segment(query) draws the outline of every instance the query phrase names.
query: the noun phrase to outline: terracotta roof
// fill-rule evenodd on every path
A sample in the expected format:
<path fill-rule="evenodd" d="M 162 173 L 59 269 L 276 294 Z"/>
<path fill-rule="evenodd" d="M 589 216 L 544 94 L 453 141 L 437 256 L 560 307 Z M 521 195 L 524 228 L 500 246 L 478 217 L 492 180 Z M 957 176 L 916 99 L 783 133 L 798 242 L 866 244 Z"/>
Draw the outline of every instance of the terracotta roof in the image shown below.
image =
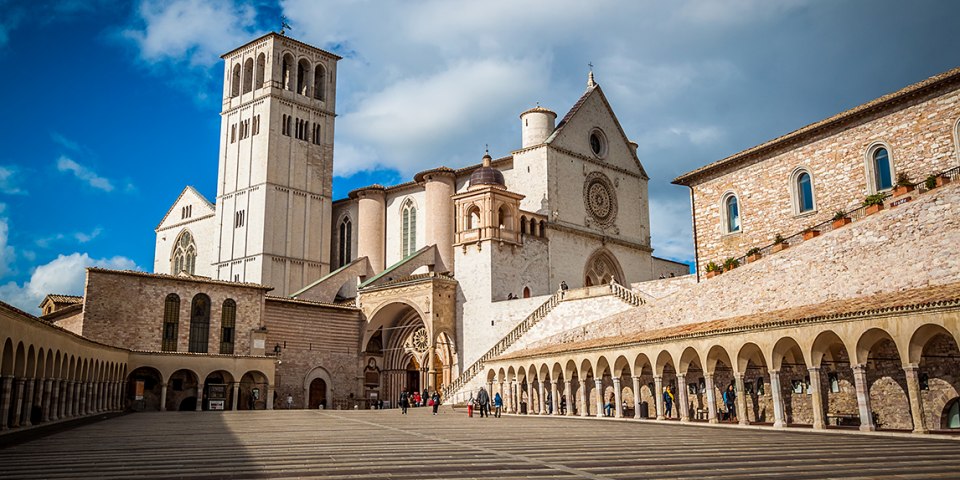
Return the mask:
<path fill-rule="evenodd" d="M 269 301 L 298 304 L 323 307 L 327 307 L 339 309 L 353 310 L 358 311 L 359 309 L 352 305 L 346 305 L 342 303 L 334 303 L 322 302 L 276 296 L 266 295 L 265 300 Z"/>
<path fill-rule="evenodd" d="M 960 307 L 960 282 L 903 291 L 865 296 L 730 318 L 715 321 L 680 325 L 653 330 L 567 343 L 559 343 L 523 350 L 499 357 L 498 359 L 524 358 L 556 353 L 598 349 L 620 346 L 655 343 L 693 337 L 699 337 L 801 324 L 840 320 L 859 317 L 920 311 L 948 307 Z"/>
<path fill-rule="evenodd" d="M 556 118 L 556 113 L 549 109 L 543 107 L 538 105 L 525 111 L 520 114 L 521 119 L 525 115 L 529 113 L 545 113 L 552 114 Z"/>
<path fill-rule="evenodd" d="M 60 294 L 48 294 L 41 303 L 40 307 L 47 299 L 57 304 L 78 304 L 83 302 L 83 296 L 70 295 Z"/>
<path fill-rule="evenodd" d="M 445 166 L 441 166 L 439 167 L 427 170 L 417 173 L 414 177 L 414 182 L 418 183 L 422 182 L 424 177 L 428 175 L 438 173 L 451 175 L 455 177 L 457 172 L 453 169 Z"/>
<path fill-rule="evenodd" d="M 252 283 L 216 280 L 205 277 L 182 275 L 173 275 L 127 270 L 116 270 L 97 267 L 88 267 L 86 271 L 105 273 L 126 275 L 151 278 L 192 282 L 221 285 L 242 288 L 253 288 L 268 291 L 273 290 L 273 287 Z"/>
<path fill-rule="evenodd" d="M 747 149 L 682 175 L 674 179 L 672 183 L 682 185 L 689 185 L 696 177 L 740 162 L 748 159 L 762 156 L 779 147 L 792 142 L 796 142 L 817 134 L 840 127 L 851 121 L 868 115 L 877 113 L 917 96 L 924 95 L 960 82 L 960 68 L 955 68 L 904 88 L 815 123 L 806 126 L 764 143 Z"/>

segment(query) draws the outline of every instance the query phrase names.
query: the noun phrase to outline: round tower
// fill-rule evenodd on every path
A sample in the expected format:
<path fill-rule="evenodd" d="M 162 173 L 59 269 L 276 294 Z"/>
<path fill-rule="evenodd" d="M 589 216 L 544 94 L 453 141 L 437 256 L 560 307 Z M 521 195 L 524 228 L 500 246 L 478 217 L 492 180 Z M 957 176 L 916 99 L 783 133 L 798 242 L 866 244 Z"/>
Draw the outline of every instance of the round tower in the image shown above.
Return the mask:
<path fill-rule="evenodd" d="M 556 113 L 539 105 L 520 114 L 522 133 L 522 148 L 543 144 L 555 129 Z"/>
<path fill-rule="evenodd" d="M 454 203 L 452 197 L 456 192 L 455 182 L 456 174 L 454 170 L 446 167 L 441 167 L 419 173 L 414 177 L 415 181 L 424 185 L 426 199 L 425 218 L 430 219 L 426 223 L 426 245 L 436 245 L 442 262 L 447 271 L 454 272 L 454 250 L 453 246 L 455 230 L 454 217 Z"/>
<path fill-rule="evenodd" d="M 357 254 L 358 258 L 366 256 L 370 262 L 371 266 L 375 273 L 383 271 L 385 267 L 385 210 L 386 206 L 385 195 L 385 188 L 380 185 L 373 185 L 350 192 L 349 197 L 358 199 L 358 243 Z"/>

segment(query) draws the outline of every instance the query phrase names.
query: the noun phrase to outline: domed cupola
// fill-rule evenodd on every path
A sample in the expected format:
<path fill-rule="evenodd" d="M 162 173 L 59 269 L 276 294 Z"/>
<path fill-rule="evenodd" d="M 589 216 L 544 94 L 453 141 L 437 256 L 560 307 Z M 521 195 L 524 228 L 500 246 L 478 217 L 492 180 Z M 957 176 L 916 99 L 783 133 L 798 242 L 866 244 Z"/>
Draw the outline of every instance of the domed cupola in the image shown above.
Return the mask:
<path fill-rule="evenodd" d="M 468 188 L 472 188 L 482 186 L 493 186 L 502 189 L 506 189 L 504 177 L 500 171 L 491 166 L 492 158 L 487 151 L 482 160 L 482 166 L 473 171 L 469 179 L 469 184 Z"/>

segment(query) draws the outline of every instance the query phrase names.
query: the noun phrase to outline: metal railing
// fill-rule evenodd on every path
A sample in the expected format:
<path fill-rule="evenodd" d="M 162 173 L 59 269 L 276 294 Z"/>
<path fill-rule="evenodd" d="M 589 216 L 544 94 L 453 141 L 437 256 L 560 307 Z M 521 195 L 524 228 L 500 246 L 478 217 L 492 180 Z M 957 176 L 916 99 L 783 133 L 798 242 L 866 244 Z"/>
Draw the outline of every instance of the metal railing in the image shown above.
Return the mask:
<path fill-rule="evenodd" d="M 826 233 L 849 223 L 855 223 L 867 216 L 866 211 L 869 206 L 862 206 L 844 213 L 844 217 L 851 221 L 836 226 L 833 218 L 807 228 L 782 239 L 782 242 L 775 242 L 759 248 L 759 255 L 764 256 L 775 253 L 774 249 L 781 244 L 786 248 L 803 242 L 804 234 L 810 231 L 815 231 L 819 234 Z M 949 178 L 951 182 L 960 179 L 960 167 L 955 167 L 933 176 Z M 910 184 L 919 195 L 930 190 L 926 184 L 926 179 L 919 182 Z M 739 265 L 746 264 L 749 255 L 744 255 L 733 259 Z M 883 194 L 885 206 L 892 196 L 891 192 Z M 723 270 L 724 266 L 722 263 L 717 266 Z"/>
<path fill-rule="evenodd" d="M 559 304 L 563 297 L 562 292 L 557 292 L 530 314 L 507 334 L 496 344 L 469 367 L 462 372 L 457 378 L 443 389 L 443 399 L 449 399 L 478 374 L 482 371 L 485 362 L 490 360 L 506 351 L 510 346 L 553 310 L 555 306 Z"/>

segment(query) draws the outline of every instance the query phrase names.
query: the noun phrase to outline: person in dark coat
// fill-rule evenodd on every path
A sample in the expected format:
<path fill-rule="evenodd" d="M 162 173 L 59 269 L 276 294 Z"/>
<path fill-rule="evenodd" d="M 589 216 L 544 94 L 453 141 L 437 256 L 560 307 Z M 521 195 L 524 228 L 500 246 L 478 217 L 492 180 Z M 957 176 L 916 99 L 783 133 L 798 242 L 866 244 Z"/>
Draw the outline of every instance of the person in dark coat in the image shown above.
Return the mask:
<path fill-rule="evenodd" d="M 736 418 L 736 407 L 735 409 L 736 394 L 733 385 L 729 385 L 727 390 L 723 392 L 723 401 L 727 414 L 727 420 L 734 421 Z"/>
<path fill-rule="evenodd" d="M 503 407 L 503 401 L 500 393 L 496 393 L 493 401 L 494 409 L 494 414 L 495 418 L 501 418 L 501 411 Z"/>
<path fill-rule="evenodd" d="M 402 392 L 400 396 L 399 403 L 402 410 L 402 414 L 407 414 L 407 410 L 410 406 L 409 399 L 407 392 Z"/>
<path fill-rule="evenodd" d="M 490 398 L 488 394 L 482 386 L 479 390 L 476 400 L 479 408 L 480 417 L 489 417 Z"/>
<path fill-rule="evenodd" d="M 441 397 L 438 391 L 435 391 L 432 397 L 431 397 L 433 404 L 433 415 L 437 415 Z"/>
<path fill-rule="evenodd" d="M 674 396 L 671 391 L 669 386 L 664 387 L 663 397 L 664 407 L 664 413 L 665 417 L 670 418 L 672 415 L 672 408 L 674 400 Z"/>

